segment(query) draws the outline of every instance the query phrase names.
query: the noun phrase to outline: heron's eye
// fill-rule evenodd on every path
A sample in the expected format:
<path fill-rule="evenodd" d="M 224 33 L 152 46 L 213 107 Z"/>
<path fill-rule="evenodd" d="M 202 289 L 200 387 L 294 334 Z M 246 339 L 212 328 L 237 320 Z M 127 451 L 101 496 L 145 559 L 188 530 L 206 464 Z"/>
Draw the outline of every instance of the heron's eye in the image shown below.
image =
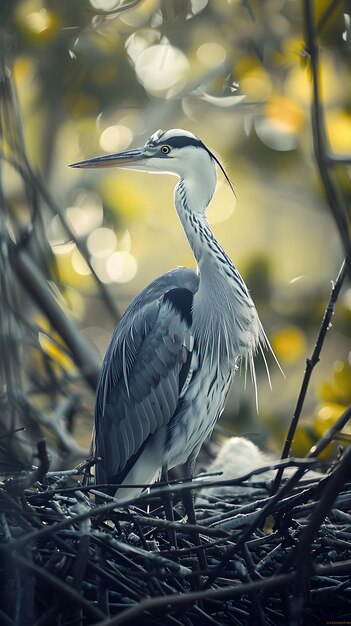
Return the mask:
<path fill-rule="evenodd" d="M 168 145 L 163 145 L 161 148 L 161 152 L 164 154 L 169 154 L 171 149 L 170 148 Z"/>

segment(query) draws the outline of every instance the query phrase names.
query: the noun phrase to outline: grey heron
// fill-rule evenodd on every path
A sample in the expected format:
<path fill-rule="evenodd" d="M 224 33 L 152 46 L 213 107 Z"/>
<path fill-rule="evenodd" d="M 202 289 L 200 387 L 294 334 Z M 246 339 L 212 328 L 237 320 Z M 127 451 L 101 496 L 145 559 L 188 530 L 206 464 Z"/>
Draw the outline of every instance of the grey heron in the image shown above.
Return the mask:
<path fill-rule="evenodd" d="M 185 463 L 187 476 L 191 477 L 201 445 L 210 434 L 223 410 L 227 395 L 240 361 L 244 361 L 249 368 L 256 387 L 254 354 L 269 345 L 250 294 L 240 274 L 211 231 L 206 215 L 206 209 L 215 191 L 217 165 L 232 185 L 219 161 L 196 135 L 180 129 L 155 132 L 143 147 L 81 161 L 70 166 L 77 168 L 93 168 L 116 167 L 147 172 L 173 174 L 179 178 L 174 191 L 175 207 L 196 261 L 197 269 L 179 267 L 159 277 L 141 291 L 130 304 L 114 332 L 104 360 L 96 397 L 94 451 L 102 460 L 96 467 L 96 484 L 123 484 L 114 496 L 122 502 L 139 494 L 142 489 L 128 486 L 135 484 L 151 484 L 161 471 Z"/>

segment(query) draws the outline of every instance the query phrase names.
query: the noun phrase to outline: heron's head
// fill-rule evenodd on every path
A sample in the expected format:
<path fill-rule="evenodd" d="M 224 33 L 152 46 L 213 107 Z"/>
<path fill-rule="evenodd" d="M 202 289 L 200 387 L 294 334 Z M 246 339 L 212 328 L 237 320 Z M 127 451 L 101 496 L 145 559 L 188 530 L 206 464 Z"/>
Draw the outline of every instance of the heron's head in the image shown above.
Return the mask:
<path fill-rule="evenodd" d="M 158 130 L 148 140 L 143 147 L 130 149 L 117 153 L 93 158 L 70 165 L 75 168 L 97 168 L 116 167 L 153 173 L 166 173 L 175 175 L 183 179 L 186 185 L 187 203 L 193 210 L 202 212 L 208 204 L 215 190 L 216 184 L 216 164 L 220 167 L 235 196 L 234 188 L 220 162 L 198 137 L 190 132 L 179 129 L 173 129 L 166 131 Z"/>
<path fill-rule="evenodd" d="M 179 129 L 165 131 L 159 130 L 153 134 L 143 146 L 139 148 L 129 149 L 122 152 L 102 156 L 75 163 L 70 167 L 81 168 L 94 168 L 117 167 L 132 170 L 137 170 L 155 173 L 167 173 L 176 175 L 182 178 L 187 178 L 190 174 L 194 175 L 201 171 L 203 178 L 210 175 L 215 176 L 215 163 L 216 159 L 199 138 L 190 132 Z"/>

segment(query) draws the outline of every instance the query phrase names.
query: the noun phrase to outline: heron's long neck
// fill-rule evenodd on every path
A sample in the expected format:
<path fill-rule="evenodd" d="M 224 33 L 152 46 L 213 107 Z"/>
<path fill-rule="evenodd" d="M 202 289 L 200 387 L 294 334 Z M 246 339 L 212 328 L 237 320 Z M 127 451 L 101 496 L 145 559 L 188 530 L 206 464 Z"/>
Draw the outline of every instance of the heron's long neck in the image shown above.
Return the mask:
<path fill-rule="evenodd" d="M 194 297 L 193 309 L 194 331 L 200 338 L 199 345 L 207 346 L 212 356 L 220 362 L 224 354 L 228 358 L 227 362 L 233 365 L 239 355 L 250 358 L 259 340 L 261 329 L 256 310 L 245 284 L 236 268 L 216 239 L 209 226 L 204 210 L 211 199 L 213 191 L 208 197 L 208 184 L 206 197 L 204 188 L 187 187 L 186 181 L 181 179 L 176 187 L 175 194 L 175 204 L 185 232 L 197 262 L 200 278 L 199 287 Z"/>
<path fill-rule="evenodd" d="M 212 190 L 206 185 L 199 186 L 189 185 L 182 178 L 177 185 L 175 191 L 175 205 L 186 235 L 195 257 L 200 273 L 201 279 L 206 280 L 206 276 L 212 280 L 213 276 L 210 276 L 213 272 L 217 274 L 216 278 L 221 282 L 221 277 L 226 283 L 231 276 L 235 277 L 236 271 L 232 262 L 218 242 L 209 226 L 206 215 L 205 210 L 211 199 L 214 191 L 214 184 Z"/>

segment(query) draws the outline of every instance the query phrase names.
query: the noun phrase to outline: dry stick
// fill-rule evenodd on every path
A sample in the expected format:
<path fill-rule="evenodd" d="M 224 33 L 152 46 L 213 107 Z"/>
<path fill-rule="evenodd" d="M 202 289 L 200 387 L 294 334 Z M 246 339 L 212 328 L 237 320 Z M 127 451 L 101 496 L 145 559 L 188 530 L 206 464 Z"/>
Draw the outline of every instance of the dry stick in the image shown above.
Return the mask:
<path fill-rule="evenodd" d="M 340 464 L 330 477 L 323 492 L 322 496 L 315 506 L 311 515 L 309 523 L 300 536 L 296 548 L 292 551 L 283 567 L 285 570 L 295 562 L 296 568 L 296 583 L 298 592 L 302 592 L 307 576 L 311 576 L 311 564 L 308 559 L 311 546 L 325 518 L 343 486 L 350 476 L 351 470 L 351 448 L 348 448 L 344 454 Z"/>
<path fill-rule="evenodd" d="M 302 383 L 298 397 L 294 413 L 283 449 L 281 457 L 281 460 L 285 460 L 288 456 L 305 400 L 311 376 L 314 368 L 320 360 L 320 356 L 326 335 L 330 325 L 331 319 L 334 313 L 335 306 L 346 274 L 346 265 L 344 260 L 341 267 L 335 283 L 332 288 L 327 308 L 326 308 L 317 339 L 311 358 L 306 358 L 306 367 Z M 271 495 L 276 493 L 280 485 L 284 470 L 284 468 L 280 468 L 277 472 L 272 486 Z"/>
<path fill-rule="evenodd" d="M 296 548 L 291 555 L 292 559 L 296 555 L 296 572 L 297 580 L 302 579 L 306 564 L 306 557 L 324 519 L 330 510 L 338 495 L 344 485 L 350 477 L 351 471 L 351 448 L 348 448 L 344 454 L 339 466 L 330 477 L 327 483 L 322 496 L 314 508 L 308 525 L 301 535 Z"/>
<path fill-rule="evenodd" d="M 32 169 L 26 157 L 22 155 L 25 165 L 23 165 L 16 160 L 6 160 L 17 170 L 28 186 L 30 184 L 41 196 L 47 206 L 54 216 L 58 216 L 61 223 L 69 238 L 76 244 L 77 248 L 83 257 L 90 271 L 96 282 L 102 298 L 106 305 L 108 311 L 115 322 L 119 320 L 121 316 L 115 303 L 104 283 L 100 280 L 92 263 L 88 251 L 87 247 L 83 241 L 78 239 L 74 231 L 73 231 L 60 206 L 56 204 L 47 190 L 44 184 L 39 177 Z"/>
<path fill-rule="evenodd" d="M 93 570 L 99 576 L 104 579 L 108 583 L 117 584 L 122 589 L 124 594 L 131 594 L 133 599 L 137 601 L 139 597 L 127 587 L 125 583 L 118 578 L 116 578 L 112 575 L 107 570 L 102 568 L 94 562 L 91 558 L 89 561 L 89 568 Z M 6 492 L 2 489 L 0 489 L 0 495 L 11 508 L 11 513 L 15 510 L 19 515 L 23 514 L 23 510 L 19 504 L 8 496 Z M 54 535 L 54 540 L 60 549 L 64 551 L 67 546 L 64 540 L 56 535 Z M 33 525 L 39 525 L 39 529 L 43 529 L 42 523 L 37 519 L 37 515 L 35 511 L 30 511 Z M 78 551 L 77 548 L 70 545 L 69 548 L 71 552 L 75 555 L 75 559 L 78 555 Z M 24 522 L 27 527 L 31 528 L 30 524 L 23 518 L 22 523 Z M 16 545 L 16 539 L 12 542 Z"/>
<path fill-rule="evenodd" d="M 274 512 L 275 505 L 287 495 L 295 486 L 306 471 L 306 467 L 301 466 L 297 470 L 278 491 L 275 495 L 271 497 L 265 505 L 257 512 L 257 516 L 253 521 L 243 532 L 240 537 L 227 551 L 225 556 L 213 570 L 204 586 L 207 588 L 213 583 L 220 574 L 226 562 L 232 558 L 242 547 L 254 531 L 264 523 L 268 516 Z M 306 458 L 315 458 L 323 451 L 332 440 L 336 433 L 342 429 L 351 418 L 351 404 L 342 414 L 329 430 L 327 431 L 316 445 L 312 447 Z"/>
<path fill-rule="evenodd" d="M 169 530 L 170 528 L 178 532 L 186 534 L 193 534 L 196 529 L 198 529 L 199 533 L 209 537 L 225 539 L 226 538 L 230 538 L 230 533 L 220 528 L 209 528 L 205 527 L 200 524 L 195 525 L 187 523 L 180 523 L 168 520 L 165 520 L 157 518 L 149 518 L 132 514 L 132 521 L 142 525 Z"/>
<path fill-rule="evenodd" d="M 41 179 L 33 171 L 27 156 L 21 121 L 21 116 L 17 97 L 10 74 L 3 77 L 2 84 L 9 102 L 9 109 L 16 119 L 16 127 L 17 135 L 12 139 L 13 149 L 16 156 L 16 161 L 7 160 L 18 170 L 23 179 L 27 190 L 27 194 L 34 190 L 35 197 L 39 193 L 54 216 L 57 214 L 67 234 L 76 244 L 88 266 L 97 284 L 99 290 L 108 310 L 116 323 L 120 316 L 114 301 L 106 287 L 99 278 L 91 262 L 87 247 L 80 241 L 78 241 L 76 235 L 70 226 L 62 210 L 53 200 Z"/>
<path fill-rule="evenodd" d="M 174 610 L 181 612 L 196 602 L 214 599 L 221 600 L 229 600 L 239 596 L 264 590 L 273 589 L 282 585 L 286 585 L 293 580 L 293 574 L 284 574 L 278 577 L 273 577 L 261 581 L 241 584 L 224 588 L 199 591 L 185 592 L 181 594 L 172 594 L 141 601 L 138 605 L 123 611 L 114 617 L 105 619 L 94 624 L 94 626 L 112 626 L 129 623 L 136 623 L 136 618 L 140 617 L 145 612 L 149 613 L 155 611 L 159 614 L 162 612 Z"/>
<path fill-rule="evenodd" d="M 10 248 L 11 262 L 16 273 L 23 287 L 29 294 L 47 317 L 53 326 L 60 335 L 72 353 L 72 357 L 89 385 L 95 392 L 100 370 L 100 361 L 93 350 L 85 339 L 79 332 L 71 319 L 66 315 L 57 302 L 45 279 L 26 251 L 13 246 Z"/>
<path fill-rule="evenodd" d="M 8 545 L 0 545 L 0 553 L 9 550 L 21 550 L 24 546 L 33 541 L 39 541 L 54 534 L 58 531 L 74 525 L 75 523 L 84 521 L 90 517 L 98 516 L 109 512 L 115 509 L 122 509 L 132 504 L 149 500 L 150 496 L 147 492 L 122 503 L 116 501 L 94 507 L 93 509 L 66 519 L 52 526 L 47 526 L 39 530 L 31 532 Z M 195 488 L 203 488 L 208 486 L 212 486 L 212 482 L 207 482 L 197 483 L 192 483 L 175 485 L 171 488 L 172 492 L 176 492 L 186 490 L 192 490 Z M 294 474 L 293 479 L 300 471 L 299 478 L 306 470 L 306 460 L 298 460 L 293 463 L 285 461 L 286 465 L 298 464 L 301 468 Z M 226 486 L 232 483 L 235 484 L 238 480 L 214 481 L 213 485 L 222 485 Z M 153 498 L 160 497 L 165 488 L 154 489 L 152 496 Z M 248 478 L 253 474 L 273 467 L 271 466 L 250 472 L 244 476 Z M 208 529 L 197 525 L 195 528 L 204 534 L 208 533 Z M 271 500 L 279 499 L 286 486 L 284 485 L 282 489 Z M 78 491 L 76 487 L 55 491 L 60 492 Z M 264 506 L 262 511 L 258 513 L 257 521 L 265 508 Z M 253 524 L 253 530 L 260 522 L 258 521 Z M 78 486 L 80 491 L 84 491 L 86 488 Z M 292 479 L 286 483 L 290 485 Z"/>
<path fill-rule="evenodd" d="M 57 577 L 52 574 L 46 569 L 42 568 L 17 553 L 15 559 L 15 563 L 25 569 L 28 570 L 46 586 L 54 589 L 55 593 L 62 595 L 65 600 L 75 606 L 81 607 L 91 618 L 102 620 L 105 617 L 101 610 L 97 608 L 69 585 Z"/>
<path fill-rule="evenodd" d="M 330 4 L 328 5 L 322 14 L 318 22 L 317 27 L 317 32 L 320 33 L 324 28 L 328 22 L 334 12 L 342 0 L 331 0 Z"/>
<path fill-rule="evenodd" d="M 30 173 L 41 195 L 47 206 L 55 216 L 57 214 L 63 227 L 70 239 L 74 241 L 79 251 L 82 255 L 92 274 L 96 282 L 102 298 L 106 305 L 106 307 L 115 323 L 119 320 L 121 316 L 113 298 L 103 282 L 99 278 L 90 258 L 87 247 L 83 241 L 77 239 L 77 237 L 66 218 L 60 206 L 54 202 L 41 180 L 31 169 Z"/>
<path fill-rule="evenodd" d="M 44 439 L 37 442 L 37 457 L 39 460 L 39 465 L 35 470 L 31 471 L 22 472 L 18 477 L 11 479 L 7 482 L 6 489 L 9 493 L 13 495 L 22 493 L 26 489 L 32 486 L 37 481 L 42 482 L 49 468 L 50 462 L 46 447 L 46 440 Z"/>
<path fill-rule="evenodd" d="M 194 603 L 200 600 L 230 600 L 239 596 L 246 595 L 253 592 L 258 592 L 281 587 L 286 585 L 293 581 L 295 577 L 295 573 L 290 573 L 272 577 L 258 581 L 246 583 L 219 589 L 213 589 L 202 591 L 195 591 L 184 593 L 180 595 L 173 594 L 151 599 L 144 600 L 137 605 L 122 612 L 116 616 L 108 618 L 94 624 L 94 626 L 112 626 L 129 623 L 136 623 L 135 618 L 139 617 L 145 612 L 160 611 L 161 609 L 169 611 L 172 610 L 183 611 Z M 339 562 L 329 565 L 318 565 L 313 568 L 313 575 L 327 575 L 331 573 L 334 575 L 349 573 L 351 566 L 351 560 L 343 562 Z"/>
<path fill-rule="evenodd" d="M 331 13 L 326 11 L 321 22 L 316 29 L 314 22 L 312 0 L 304 0 L 304 11 L 307 49 L 311 62 L 313 96 L 311 114 L 314 155 L 316 159 L 321 180 L 323 184 L 327 200 L 335 221 L 345 252 L 345 258 L 330 297 L 328 307 L 325 314 L 312 358 L 306 362 L 306 369 L 295 411 L 289 430 L 282 454 L 282 459 L 288 456 L 293 438 L 304 402 L 312 371 L 319 359 L 324 340 L 347 269 L 351 278 L 351 251 L 349 225 L 346 217 L 347 213 L 341 196 L 329 171 L 328 166 L 331 160 L 325 128 L 323 110 L 320 100 L 320 92 L 318 68 L 319 52 L 316 42 L 317 30 L 322 28 Z M 283 472 L 278 471 L 273 484 L 271 493 L 275 494 L 280 484 Z M 331 12 L 335 9 L 338 2 L 334 0 L 329 7 Z"/>
<path fill-rule="evenodd" d="M 11 619 L 10 619 L 8 615 L 0 609 L 0 623 L 4 626 L 17 626 L 18 622 L 17 623 Z"/>
<path fill-rule="evenodd" d="M 88 451 L 85 449 L 78 445 L 73 435 L 69 431 L 64 419 L 71 409 L 75 407 L 76 401 L 76 397 L 74 393 L 72 395 L 64 399 L 62 403 L 57 407 L 54 416 L 49 417 L 33 406 L 31 409 L 39 424 L 48 428 L 56 435 L 60 448 L 67 453 L 72 454 L 76 454 L 86 458 Z M 78 474 L 77 470 L 70 470 L 71 474 Z"/>
<path fill-rule="evenodd" d="M 319 456 L 319 455 L 335 437 L 336 433 L 338 433 L 348 422 L 351 418 L 351 405 L 349 405 L 341 415 L 331 427 L 325 432 L 320 440 L 314 445 L 306 456 L 308 458 L 314 458 Z"/>

